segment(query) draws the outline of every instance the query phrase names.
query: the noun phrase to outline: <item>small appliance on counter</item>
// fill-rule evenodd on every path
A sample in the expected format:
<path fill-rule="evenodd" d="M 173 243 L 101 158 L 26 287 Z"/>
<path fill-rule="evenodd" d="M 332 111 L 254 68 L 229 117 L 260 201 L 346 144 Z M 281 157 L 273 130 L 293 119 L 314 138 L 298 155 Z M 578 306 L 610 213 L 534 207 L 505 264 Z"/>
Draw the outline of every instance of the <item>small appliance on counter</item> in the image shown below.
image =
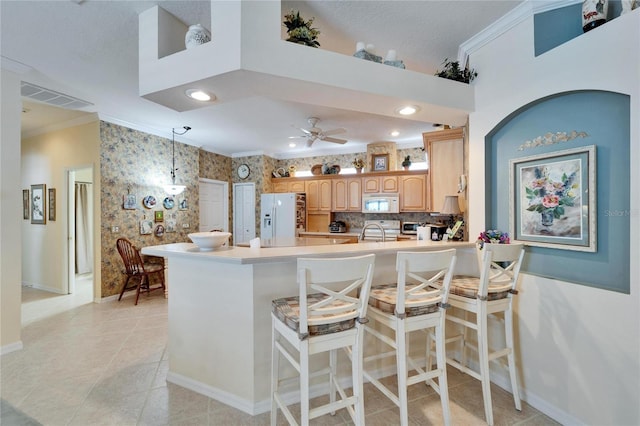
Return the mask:
<path fill-rule="evenodd" d="M 433 224 L 429 224 L 426 226 L 430 227 L 431 239 L 433 241 L 438 241 L 442 240 L 444 235 L 446 234 L 447 226 L 448 225 Z"/>
<path fill-rule="evenodd" d="M 332 233 L 346 233 L 347 229 L 346 224 L 344 221 L 332 221 L 329 226 L 329 232 Z"/>
<path fill-rule="evenodd" d="M 419 222 L 402 222 L 401 233 L 407 235 L 416 235 L 417 233 L 417 228 L 423 225 Z"/>

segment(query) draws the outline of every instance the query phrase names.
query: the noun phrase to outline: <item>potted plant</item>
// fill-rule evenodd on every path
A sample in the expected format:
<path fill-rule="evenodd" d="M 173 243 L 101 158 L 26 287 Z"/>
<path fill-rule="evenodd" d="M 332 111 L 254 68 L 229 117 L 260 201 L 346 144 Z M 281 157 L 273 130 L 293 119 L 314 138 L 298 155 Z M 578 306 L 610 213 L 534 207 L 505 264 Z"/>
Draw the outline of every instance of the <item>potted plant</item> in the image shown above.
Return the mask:
<path fill-rule="evenodd" d="M 406 155 L 404 159 L 402 163 L 401 163 L 404 169 L 407 170 L 408 170 L 411 164 L 410 157 L 410 155 Z"/>
<path fill-rule="evenodd" d="M 299 11 L 294 11 L 293 9 L 286 15 L 283 23 L 286 27 L 288 36 L 287 41 L 302 44 L 316 48 L 320 46 L 319 42 L 316 40 L 321 31 L 311 26 L 315 18 L 313 17 L 307 21 L 300 17 Z"/>
<path fill-rule="evenodd" d="M 364 160 L 357 158 L 352 162 L 352 164 L 356 170 L 356 173 L 361 173 L 363 168 L 367 165 L 366 164 Z"/>
<path fill-rule="evenodd" d="M 450 61 L 448 58 L 443 61 L 444 68 L 436 72 L 436 76 L 449 79 L 466 83 L 470 83 L 477 76 L 477 72 L 473 69 L 469 70 L 469 68 L 461 69 L 458 61 Z"/>

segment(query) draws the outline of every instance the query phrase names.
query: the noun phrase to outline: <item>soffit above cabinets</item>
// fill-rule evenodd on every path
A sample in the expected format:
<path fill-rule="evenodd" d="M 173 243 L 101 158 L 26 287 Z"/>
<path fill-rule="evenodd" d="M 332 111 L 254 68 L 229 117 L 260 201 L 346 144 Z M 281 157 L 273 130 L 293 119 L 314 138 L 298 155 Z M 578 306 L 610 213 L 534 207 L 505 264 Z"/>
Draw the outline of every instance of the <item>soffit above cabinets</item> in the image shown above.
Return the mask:
<path fill-rule="evenodd" d="M 279 2 L 251 2 L 251 8 L 240 2 L 213 2 L 211 6 L 212 20 L 212 41 L 188 50 L 183 50 L 161 57 L 157 55 L 170 37 L 184 37 L 187 28 L 185 24 L 159 25 L 172 19 L 169 13 L 157 6 L 141 14 L 139 21 L 140 40 L 139 71 L 140 95 L 149 100 L 178 111 L 186 111 L 206 107 L 215 109 L 216 105 L 248 97 L 264 97 L 302 103 L 313 104 L 392 117 L 397 117 L 397 107 L 408 103 L 418 106 L 419 112 L 410 119 L 429 123 L 438 122 L 458 126 L 464 125 L 468 115 L 474 108 L 474 94 L 472 86 L 433 76 L 380 64 L 329 51 L 311 48 L 280 40 L 281 11 Z M 184 93 L 191 88 L 202 88 L 215 94 L 217 100 L 212 103 L 199 103 L 186 97 Z M 216 17 L 226 17 L 216 23 Z"/>

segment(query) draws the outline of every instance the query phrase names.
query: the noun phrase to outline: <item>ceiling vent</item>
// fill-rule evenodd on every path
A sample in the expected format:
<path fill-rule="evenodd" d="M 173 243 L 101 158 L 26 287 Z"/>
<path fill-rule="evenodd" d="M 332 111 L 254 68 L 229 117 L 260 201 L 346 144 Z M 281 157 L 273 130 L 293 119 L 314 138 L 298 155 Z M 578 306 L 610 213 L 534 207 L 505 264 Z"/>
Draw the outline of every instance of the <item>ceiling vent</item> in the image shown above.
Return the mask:
<path fill-rule="evenodd" d="M 80 109 L 94 104 L 68 95 L 67 95 L 51 90 L 26 82 L 21 82 L 21 96 L 26 97 L 32 100 L 58 107 L 70 109 Z"/>

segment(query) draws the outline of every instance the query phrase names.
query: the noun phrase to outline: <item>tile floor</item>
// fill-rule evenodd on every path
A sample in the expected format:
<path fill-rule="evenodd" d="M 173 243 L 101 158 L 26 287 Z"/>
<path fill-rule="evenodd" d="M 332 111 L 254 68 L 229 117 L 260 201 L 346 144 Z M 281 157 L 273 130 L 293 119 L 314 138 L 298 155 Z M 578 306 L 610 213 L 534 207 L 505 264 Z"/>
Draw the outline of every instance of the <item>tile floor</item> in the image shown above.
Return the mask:
<path fill-rule="evenodd" d="M 2 399 L 0 422 L 3 426 L 28 425 L 259 425 L 269 425 L 269 413 L 251 416 L 218 402 L 165 381 L 168 365 L 166 348 L 167 338 L 167 302 L 160 292 L 141 297 L 138 306 L 134 306 L 132 296 L 126 297 L 120 302 L 91 303 L 92 298 L 89 279 L 87 288 L 79 285 L 77 294 L 62 296 L 28 288 L 23 288 L 23 350 L 4 355 L 1 359 L 0 394 Z M 451 411 L 453 425 L 484 425 L 483 406 L 479 382 L 449 368 Z M 521 413 L 514 409 L 511 395 L 498 387 L 492 386 L 495 425 L 558 425 L 553 420 L 524 403 Z M 410 425 L 442 425 L 440 399 L 431 388 L 418 384 L 410 388 Z M 365 384 L 366 424 L 371 425 L 398 425 L 398 409 L 371 385 Z M 333 417 L 328 415 L 311 422 L 320 425 L 346 425 L 351 423 L 348 414 L 342 410 Z M 285 424 L 283 416 L 279 414 L 279 423 Z"/>

